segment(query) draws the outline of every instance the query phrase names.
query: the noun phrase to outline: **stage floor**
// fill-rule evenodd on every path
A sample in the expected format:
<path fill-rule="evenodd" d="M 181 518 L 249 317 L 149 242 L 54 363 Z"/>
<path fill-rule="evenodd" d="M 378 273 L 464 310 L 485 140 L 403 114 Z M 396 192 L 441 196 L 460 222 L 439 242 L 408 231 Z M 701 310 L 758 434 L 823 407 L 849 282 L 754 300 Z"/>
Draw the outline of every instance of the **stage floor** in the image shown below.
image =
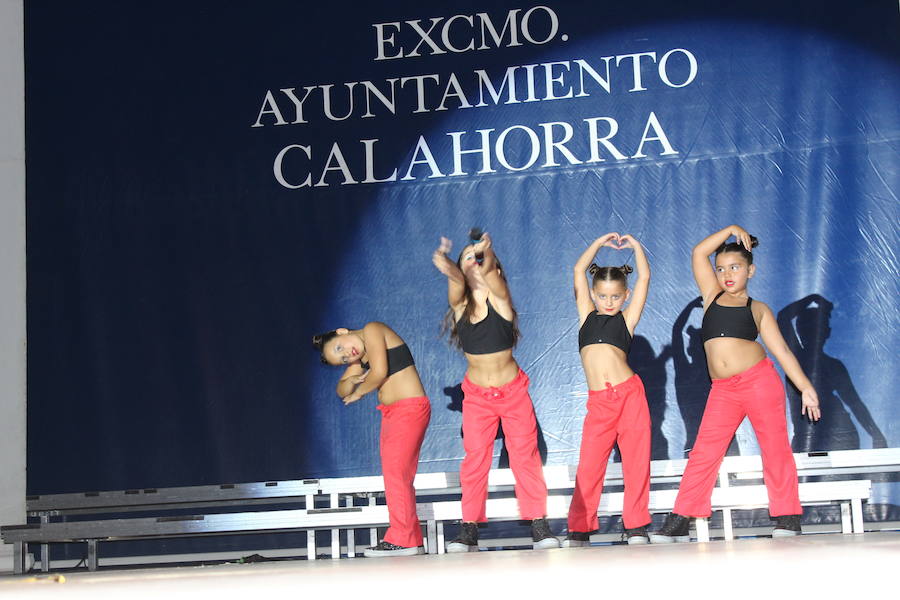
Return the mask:
<path fill-rule="evenodd" d="M 900 566 L 900 531 L 859 534 L 812 534 L 796 538 L 758 539 L 667 545 L 631 546 L 623 545 L 541 551 L 485 551 L 477 553 L 381 559 L 301 560 L 228 565 L 64 573 L 64 581 L 56 581 L 55 575 L 0 576 L 0 597 L 30 600 L 45 598 L 163 598 L 251 598 L 260 600 L 282 596 L 329 599 L 364 598 L 391 600 L 397 598 L 451 598 L 470 600 L 494 597 L 506 600 L 511 592 L 523 600 L 540 597 L 605 597 L 609 594 L 633 594 L 637 597 L 711 597 L 780 599 L 783 593 L 799 593 L 817 600 L 827 598 L 848 598 L 873 593 L 883 598 L 895 597 Z"/>

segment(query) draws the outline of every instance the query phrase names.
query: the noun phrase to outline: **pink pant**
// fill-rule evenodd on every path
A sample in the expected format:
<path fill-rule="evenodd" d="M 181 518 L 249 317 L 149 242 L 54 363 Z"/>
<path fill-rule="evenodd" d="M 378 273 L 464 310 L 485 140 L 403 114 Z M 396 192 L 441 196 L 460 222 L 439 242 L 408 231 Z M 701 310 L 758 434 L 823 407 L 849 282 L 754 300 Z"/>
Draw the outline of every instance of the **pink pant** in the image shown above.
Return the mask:
<path fill-rule="evenodd" d="M 714 379 L 697 437 L 681 482 L 674 509 L 675 514 L 692 517 L 708 517 L 711 512 L 711 496 L 721 463 L 733 435 L 745 416 L 749 417 L 760 447 L 763 465 L 763 474 L 769 497 L 769 511 L 771 516 L 802 514 L 799 500 L 797 471 L 787 433 L 785 411 L 785 393 L 781 380 L 770 359 L 766 358 L 744 372 L 726 379 Z"/>
<path fill-rule="evenodd" d="M 431 414 L 430 404 L 427 397 L 412 397 L 399 400 L 387 406 L 379 404 L 377 408 L 382 414 L 380 441 L 380 452 L 390 526 L 383 540 L 399 546 L 414 547 L 423 545 L 423 538 L 416 510 L 416 496 L 413 484 L 417 469 L 420 449 Z"/>
<path fill-rule="evenodd" d="M 648 508 L 649 500 L 651 431 L 649 411 L 642 381 L 635 375 L 617 386 L 606 383 L 606 390 L 589 390 L 588 409 L 584 422 L 576 484 L 568 516 L 568 531 L 573 532 L 591 532 L 599 528 L 597 512 L 610 452 L 617 441 L 621 452 L 625 490 L 623 521 L 626 528 L 646 526 L 651 520 Z"/>
<path fill-rule="evenodd" d="M 463 521 L 485 523 L 488 476 L 492 461 L 493 448 L 499 421 L 502 424 L 511 467 L 516 483 L 515 490 L 521 518 L 529 520 L 546 516 L 547 489 L 543 476 L 542 466 L 537 444 L 537 427 L 533 406 L 528 392 L 529 378 L 521 369 L 516 378 L 503 386 L 487 388 L 476 385 L 466 376 L 462 384 L 464 393 L 463 414 L 463 439 L 465 454 L 460 470 Z"/>

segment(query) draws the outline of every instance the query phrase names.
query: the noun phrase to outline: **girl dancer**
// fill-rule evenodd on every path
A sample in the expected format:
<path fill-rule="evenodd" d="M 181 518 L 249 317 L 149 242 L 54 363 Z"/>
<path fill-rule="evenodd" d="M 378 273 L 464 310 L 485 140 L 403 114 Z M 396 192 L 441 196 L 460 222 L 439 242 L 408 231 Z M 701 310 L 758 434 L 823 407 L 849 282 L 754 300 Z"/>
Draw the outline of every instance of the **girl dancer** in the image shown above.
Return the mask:
<path fill-rule="evenodd" d="M 782 337 L 771 309 L 762 302 L 754 301 L 747 294 L 747 284 L 756 272 L 751 251 L 758 241 L 740 226 L 732 225 L 707 237 L 693 249 L 692 262 L 694 276 L 704 301 L 705 312 L 702 324 L 702 333 L 712 385 L 697 437 L 681 482 L 674 509 L 659 532 L 651 536 L 653 543 L 689 541 L 689 517 L 708 517 L 711 512 L 710 499 L 720 465 L 732 436 L 744 417 L 748 416 L 758 439 L 762 456 L 764 480 L 769 494 L 769 510 L 776 523 L 772 536 L 798 535 L 801 531 L 797 473 L 787 434 L 785 412 L 785 392 L 780 378 L 762 346 L 755 341 L 758 335 L 802 394 L 802 411 L 811 421 L 820 419 L 819 402 L 815 390 Z M 715 269 L 711 268 L 708 257 L 715 251 Z M 738 241 L 726 243 L 732 234 Z"/>
<path fill-rule="evenodd" d="M 422 533 L 416 511 L 416 497 L 413 483 L 417 468 L 420 449 L 430 417 L 430 405 L 407 345 L 391 328 L 381 322 L 370 322 L 361 329 L 353 330 L 342 328 L 313 337 L 313 344 L 321 353 L 321 362 L 333 365 L 345 365 L 346 369 L 337 386 L 337 393 L 347 406 L 377 388 L 381 416 L 380 451 L 390 525 L 381 542 L 363 552 L 366 557 L 402 556 L 424 553 Z"/>
<path fill-rule="evenodd" d="M 516 480 L 515 490 L 521 517 L 532 521 L 532 536 L 534 549 L 559 547 L 559 542 L 551 533 L 545 517 L 547 492 L 537 445 L 536 419 L 528 390 L 529 379 L 512 357 L 512 349 L 519 336 L 514 309 L 507 284 L 487 233 L 479 234 L 474 243 L 465 247 L 456 264 L 446 256 L 452 246 L 448 238 L 441 238 L 441 246 L 433 253 L 433 264 L 447 277 L 449 309 L 445 318 L 445 326 L 453 343 L 462 349 L 468 362 L 468 369 L 463 382 L 463 439 L 465 455 L 460 472 L 463 523 L 459 537 L 447 545 L 447 552 L 478 551 L 477 523 L 486 521 L 487 482 L 498 423 L 502 422 L 512 470 Z"/>
<path fill-rule="evenodd" d="M 574 267 L 575 296 L 580 320 L 579 341 L 580 352 L 589 390 L 588 409 L 584 422 L 576 484 L 569 512 L 566 547 L 588 546 L 590 534 L 598 528 L 597 512 L 609 456 L 614 444 L 618 442 L 622 456 L 625 490 L 623 520 L 628 544 L 645 544 L 649 541 L 646 526 L 652 520 L 648 510 L 649 494 L 651 433 L 649 411 L 642 380 L 630 368 L 626 360 L 634 330 L 640 319 L 647 295 L 650 278 L 649 264 L 640 243 L 631 236 L 608 233 L 594 241 L 581 256 Z M 632 267 L 602 267 L 592 264 L 589 271 L 593 277 L 592 288 L 588 288 L 585 273 L 591 261 L 603 245 L 618 249 L 633 248 L 638 274 L 633 295 L 627 287 L 627 275 Z M 623 309 L 630 296 L 632 302 Z"/>

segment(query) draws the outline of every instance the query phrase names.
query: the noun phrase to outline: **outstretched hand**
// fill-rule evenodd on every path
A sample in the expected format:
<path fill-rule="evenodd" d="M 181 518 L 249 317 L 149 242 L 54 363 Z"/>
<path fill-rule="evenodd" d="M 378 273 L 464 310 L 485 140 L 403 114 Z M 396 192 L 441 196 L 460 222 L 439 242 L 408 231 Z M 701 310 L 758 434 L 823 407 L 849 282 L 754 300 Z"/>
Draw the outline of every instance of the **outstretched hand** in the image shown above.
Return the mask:
<path fill-rule="evenodd" d="M 801 414 L 805 415 L 810 421 L 817 421 L 821 418 L 821 414 L 818 397 L 816 391 L 812 388 L 807 388 L 801 392 L 801 404 L 802 402 Z"/>
<path fill-rule="evenodd" d="M 432 262 L 439 271 L 445 275 L 449 276 L 452 271 L 452 261 L 447 256 L 452 247 L 452 242 L 447 238 L 442 236 L 439 247 L 434 252 L 432 258 Z"/>

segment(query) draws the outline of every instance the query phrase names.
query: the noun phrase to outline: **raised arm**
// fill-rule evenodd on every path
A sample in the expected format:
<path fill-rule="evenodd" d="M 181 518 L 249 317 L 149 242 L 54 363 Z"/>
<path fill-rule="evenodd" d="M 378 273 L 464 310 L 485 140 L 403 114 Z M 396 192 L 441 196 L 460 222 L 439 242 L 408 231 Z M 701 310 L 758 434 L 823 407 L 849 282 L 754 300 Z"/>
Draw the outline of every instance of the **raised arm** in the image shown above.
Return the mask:
<path fill-rule="evenodd" d="M 643 248 L 639 241 L 629 234 L 620 237 L 619 249 L 632 248 L 635 253 L 635 260 L 637 275 L 629 304 L 623 312 L 627 327 L 633 333 L 641 317 L 648 293 L 650 278 L 650 267 Z"/>
<path fill-rule="evenodd" d="M 709 258 L 721 244 L 725 243 L 733 234 L 738 240 L 749 252 L 752 248 L 750 234 L 738 225 L 731 225 L 709 236 L 696 245 L 692 252 L 692 267 L 695 280 L 705 305 L 719 289 L 718 282 Z"/>
<path fill-rule="evenodd" d="M 802 405 L 801 414 L 805 414 L 811 421 L 818 421 L 821 416 L 818 397 L 812 384 L 782 336 L 775 318 L 770 308 L 762 302 L 753 302 L 754 312 L 761 311 L 759 322 L 759 329 L 760 335 L 766 347 L 778 361 L 785 373 L 801 393 L 801 401 Z"/>
<path fill-rule="evenodd" d="M 583 323 L 587 317 L 595 308 L 590 295 L 590 289 L 587 281 L 586 272 L 601 247 L 605 246 L 618 247 L 611 241 L 619 239 L 618 233 L 610 232 L 594 240 L 581 255 L 573 268 L 574 291 L 577 309 L 579 314 L 579 323 Z"/>
<path fill-rule="evenodd" d="M 379 388 L 387 378 L 388 364 L 384 325 L 377 322 L 370 322 L 363 329 L 363 337 L 365 341 L 366 356 L 370 367 L 366 376 L 354 391 L 343 399 L 344 404 L 349 404 L 357 401 L 367 394 Z"/>
<path fill-rule="evenodd" d="M 493 249 L 492 240 L 486 231 L 482 236 L 481 241 L 474 245 L 472 250 L 477 254 L 482 255 L 483 261 L 478 268 L 493 297 L 504 302 L 509 302 L 509 292 L 507 284 L 505 280 L 501 275 L 498 265 L 498 260 Z"/>
<path fill-rule="evenodd" d="M 436 268 L 448 278 L 448 304 L 454 309 L 465 300 L 465 279 L 463 274 L 459 268 L 447 255 L 450 251 L 452 247 L 451 241 L 445 237 L 441 237 L 441 241 L 440 246 L 433 252 L 432 261 Z"/>
<path fill-rule="evenodd" d="M 816 303 L 821 310 L 830 312 L 833 307 L 831 303 L 819 294 L 811 294 L 784 307 L 777 315 L 777 322 L 782 333 L 785 338 L 788 345 L 791 350 L 796 353 L 802 348 L 802 343 L 798 336 L 793 322 L 800 314 L 805 309 Z"/>

